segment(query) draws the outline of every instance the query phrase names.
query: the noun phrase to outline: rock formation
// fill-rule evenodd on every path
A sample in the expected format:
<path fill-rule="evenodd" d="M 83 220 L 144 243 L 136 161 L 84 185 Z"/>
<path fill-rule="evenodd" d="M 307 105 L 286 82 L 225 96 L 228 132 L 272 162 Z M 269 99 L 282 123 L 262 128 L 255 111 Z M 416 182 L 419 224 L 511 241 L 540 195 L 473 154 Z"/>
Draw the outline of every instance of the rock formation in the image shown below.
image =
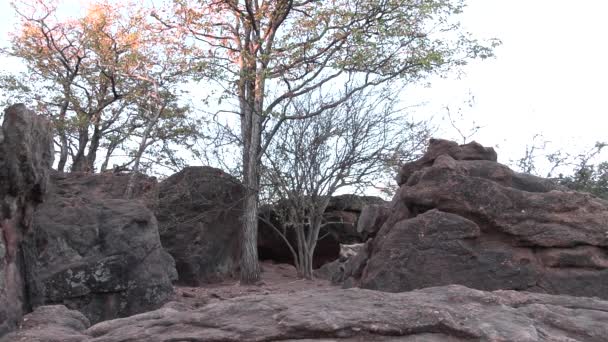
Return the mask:
<path fill-rule="evenodd" d="M 161 240 L 163 245 L 175 260 L 179 277 L 178 284 L 196 286 L 206 283 L 219 281 L 234 276 L 237 271 L 239 255 L 239 239 L 241 227 L 242 203 L 245 189 L 237 179 L 218 169 L 207 167 L 188 167 L 163 181 L 159 187 L 159 207 L 157 215 L 159 223 Z"/>
<path fill-rule="evenodd" d="M 343 290 L 339 289 L 241 297 L 192 309 L 185 308 L 181 305 L 170 305 L 161 309 L 127 318 L 103 322 L 86 329 L 86 318 L 60 307 L 44 307 L 27 316 L 22 330 L 6 336 L 1 342 L 54 342 L 77 341 L 104 342 L 137 341 L 157 342 L 166 341 L 221 341 L 225 342 L 270 341 L 424 341 L 428 342 L 501 341 L 536 342 L 576 341 L 603 342 L 608 334 L 608 302 L 596 299 L 510 291 L 483 292 L 456 285 L 423 289 L 404 293 L 389 293 L 357 289 Z"/>
<path fill-rule="evenodd" d="M 365 288 L 396 292 L 449 284 L 459 284 L 483 290 L 509 289 L 608 298 L 608 202 L 587 194 L 569 191 L 545 179 L 514 172 L 507 167 L 496 162 L 495 152 L 476 143 L 460 145 L 442 140 L 432 140 L 427 153 L 420 160 L 404 166 L 400 174 L 401 187 L 393 203 L 394 209 L 380 230 L 371 247 L 370 257 L 359 283 Z"/>
<path fill-rule="evenodd" d="M 163 249 L 160 243 L 157 223 L 153 212 L 148 209 L 150 194 L 155 194 L 156 181 L 143 177 L 137 185 L 135 193 L 140 199 L 127 200 L 122 198 L 127 176 L 120 177 L 112 174 L 87 174 L 83 173 L 63 174 L 58 173 L 52 175 L 48 193 L 43 204 L 39 205 L 34 214 L 34 228 L 25 239 L 24 247 L 30 300 L 33 307 L 48 304 L 64 304 L 70 308 L 81 310 L 91 322 L 127 316 L 157 308 L 169 298 L 173 291 L 171 281 L 176 278 L 174 261 Z"/>
<path fill-rule="evenodd" d="M 28 110 L 22 105 L 13 105 L 5 111 L 3 124 L 0 133 L 0 197 L 2 208 L 0 212 L 0 336 L 14 328 L 29 305 L 26 300 L 23 258 L 21 243 L 23 236 L 32 230 L 32 213 L 37 204 L 41 202 L 46 190 L 49 171 L 53 161 L 52 129 L 48 121 Z"/>
<path fill-rule="evenodd" d="M 326 227 L 327 233 L 333 237 L 338 242 L 344 244 L 351 244 L 365 242 L 367 235 L 357 230 L 358 222 L 359 218 L 364 210 L 369 211 L 368 206 L 381 207 L 386 205 L 385 201 L 378 197 L 372 196 L 341 195 L 332 197 L 325 212 L 325 217 L 328 222 L 335 222 L 334 224 L 330 224 Z"/>
<path fill-rule="evenodd" d="M 368 240 L 368 242 L 359 244 L 347 245 L 341 245 L 340 256 L 338 259 L 324 265 L 314 272 L 315 277 L 328 280 L 335 285 L 341 285 L 345 288 L 349 288 L 357 286 L 358 282 L 362 275 L 370 255 L 371 245 L 372 240 Z"/>
<path fill-rule="evenodd" d="M 171 279 L 176 277 L 173 259 L 161 248 L 156 220 L 150 208 L 156 207 L 156 180 L 143 176 L 139 177 L 135 193 L 140 198 L 132 200 L 122 199 L 127 177 L 109 174 L 66 174 L 52 173 L 53 153 L 52 127 L 48 121 L 28 110 L 22 105 L 14 105 L 6 110 L 0 137 L 0 196 L 2 203 L 0 217 L 0 335 L 14 328 L 24 312 L 45 304 L 66 304 L 69 308 L 81 310 L 92 322 L 130 315 L 157 308 L 171 296 L 173 291 Z"/>

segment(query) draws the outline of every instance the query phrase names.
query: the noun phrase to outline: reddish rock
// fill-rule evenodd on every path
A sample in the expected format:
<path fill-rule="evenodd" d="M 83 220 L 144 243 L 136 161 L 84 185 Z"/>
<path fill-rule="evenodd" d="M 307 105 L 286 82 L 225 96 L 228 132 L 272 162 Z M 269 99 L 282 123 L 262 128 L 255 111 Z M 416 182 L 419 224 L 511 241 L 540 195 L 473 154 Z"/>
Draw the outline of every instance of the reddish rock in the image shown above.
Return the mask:
<path fill-rule="evenodd" d="M 403 168 L 410 177 L 404 182 L 394 200 L 392 213 L 386 220 L 373 242 L 369 260 L 360 280 L 362 287 L 395 292 L 449 284 L 460 284 L 483 290 L 512 289 L 581 296 L 608 297 L 608 202 L 588 194 L 568 191 L 545 179 L 514 172 L 507 167 L 490 160 L 495 159 L 489 150 L 475 145 L 474 152 L 453 152 L 468 149 L 467 144 L 455 149 L 454 143 L 435 142 L 435 146 L 420 160 Z"/>
<path fill-rule="evenodd" d="M 364 288 L 395 292 L 452 284 L 460 284 L 470 287 L 494 290 L 507 288 L 518 290 L 525 290 L 536 285 L 538 278 L 538 272 L 532 260 L 534 254 L 526 248 L 516 248 L 504 241 L 497 239 L 490 241 L 482 241 L 480 227 L 475 223 L 458 215 L 446 213 L 433 209 L 411 219 L 399 221 L 390 230 L 375 246 L 374 252 L 368 262 L 361 283 Z"/>
<path fill-rule="evenodd" d="M 149 342 L 182 341 L 262 342 L 267 341 L 394 341 L 457 342 L 472 341 L 503 341 L 536 342 L 574 341 L 603 342 L 608 334 L 608 302 L 597 299 L 508 291 L 485 292 L 454 285 L 442 287 L 436 287 L 404 293 L 390 293 L 357 289 L 342 290 L 338 289 L 319 290 L 280 294 L 246 296 L 209 304 L 197 309 L 190 309 L 181 305 L 168 305 L 164 308 L 127 318 L 102 322 L 86 329 L 77 314 L 54 309 L 52 317 L 46 317 L 47 321 L 36 319 L 34 324 L 27 324 L 24 329 L 6 336 L 1 342 L 39 341 L 71 341 L 95 342 L 144 341 Z M 43 340 L 38 336 L 52 336 Z"/>
<path fill-rule="evenodd" d="M 188 167 L 160 183 L 159 196 L 159 208 L 157 214 L 160 230 L 160 235 L 163 246 L 175 259 L 179 277 L 178 283 L 182 285 L 195 286 L 206 283 L 217 282 L 237 275 L 240 252 L 239 241 L 244 194 L 244 188 L 236 178 L 218 169 L 207 167 Z"/>
<path fill-rule="evenodd" d="M 343 288 L 350 288 L 359 286 L 359 281 L 368 262 L 371 248 L 371 239 L 366 243 L 347 245 L 340 245 L 340 258 L 330 263 L 325 264 L 314 273 L 317 278 L 329 280 L 335 285 L 342 285 Z"/>
<path fill-rule="evenodd" d="M 460 145 L 453 141 L 438 139 L 430 139 L 428 148 L 424 155 L 416 161 L 408 163 L 402 166 L 397 177 L 397 183 L 401 185 L 406 183 L 412 173 L 424 167 L 432 165 L 436 158 L 442 155 L 447 155 L 456 160 L 485 160 L 497 162 L 497 155 L 493 148 L 489 147 L 484 147 L 480 144 L 474 141 L 468 144 Z"/>
<path fill-rule="evenodd" d="M 87 338 L 81 333 L 90 326 L 90 322 L 83 314 L 78 311 L 69 309 L 63 305 L 50 305 L 36 308 L 30 313 L 25 316 L 19 328 L 19 332 L 7 336 L 0 341 L 5 342 L 80 342 Z"/>
<path fill-rule="evenodd" d="M 357 222 L 357 232 L 362 235 L 363 239 L 366 240 L 371 237 L 374 237 L 389 218 L 393 212 L 400 212 L 404 214 L 404 217 L 408 217 L 407 209 L 404 205 L 402 208 L 395 208 L 402 202 L 398 201 L 393 201 L 389 203 L 377 204 L 371 204 L 364 207 L 359 216 Z M 393 219 L 397 219 L 395 216 Z"/>

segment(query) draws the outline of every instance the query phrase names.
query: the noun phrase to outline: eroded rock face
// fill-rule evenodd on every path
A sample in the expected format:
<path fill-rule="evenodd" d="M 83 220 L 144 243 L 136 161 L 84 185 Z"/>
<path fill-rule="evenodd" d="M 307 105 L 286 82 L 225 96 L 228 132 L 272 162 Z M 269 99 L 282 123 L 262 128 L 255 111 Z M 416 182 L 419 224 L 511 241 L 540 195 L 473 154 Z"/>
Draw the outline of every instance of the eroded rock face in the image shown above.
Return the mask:
<path fill-rule="evenodd" d="M 397 177 L 397 183 L 401 185 L 406 183 L 412 174 L 414 172 L 428 166 L 432 165 L 436 158 L 442 155 L 449 156 L 455 160 L 484 160 L 493 162 L 497 162 L 497 155 L 494 149 L 483 146 L 476 142 L 460 145 L 456 142 L 442 139 L 430 139 L 428 148 L 425 154 L 419 160 L 403 165 Z"/>
<path fill-rule="evenodd" d="M 329 222 L 336 222 L 333 224 L 329 224 L 326 229 L 328 234 L 341 244 L 349 244 L 364 243 L 370 235 L 372 236 L 376 233 L 369 229 L 360 228 L 359 222 L 362 218 L 369 221 L 371 217 L 362 215 L 369 215 L 374 207 L 377 211 L 378 216 L 383 217 L 382 208 L 387 207 L 387 202 L 378 197 L 372 196 L 341 195 L 332 197 L 325 212 L 325 219 Z"/>
<path fill-rule="evenodd" d="M 2 207 L 0 211 L 0 336 L 14 328 L 29 305 L 25 299 L 25 282 L 23 278 L 23 268 L 21 246 L 23 235 L 28 233 L 32 228 L 32 213 L 37 204 L 41 201 L 46 191 L 49 171 L 53 161 L 52 129 L 49 121 L 28 110 L 22 105 L 15 105 L 10 107 L 5 111 L 4 120 L 0 133 L 0 199 Z"/>
<path fill-rule="evenodd" d="M 81 332 L 90 327 L 90 322 L 81 312 L 69 309 L 63 305 L 49 305 L 39 307 L 25 316 L 21 325 L 19 333 L 11 334 L 0 341 L 5 342 L 79 342 L 86 338 Z"/>
<path fill-rule="evenodd" d="M 323 279 L 330 280 L 335 285 L 342 285 L 343 288 L 350 288 L 359 286 L 359 280 L 367 264 L 371 247 L 371 239 L 366 243 L 347 245 L 341 245 L 340 255 L 339 259 L 324 265 L 314 272 L 315 277 Z"/>
<path fill-rule="evenodd" d="M 160 183 L 158 218 L 162 243 L 175 260 L 179 277 L 178 284 L 197 286 L 204 283 L 217 282 L 236 275 L 239 257 L 239 241 L 244 194 L 244 188 L 237 179 L 218 169 L 207 167 L 188 167 Z"/>
<path fill-rule="evenodd" d="M 158 342 L 163 341 L 359 341 L 511 341 L 525 342 L 550 341 L 578 341 L 597 342 L 604 341 L 608 333 L 608 302 L 596 299 L 510 291 L 485 292 L 456 285 L 436 287 L 404 293 L 390 293 L 356 289 L 342 290 L 338 289 L 243 297 L 207 305 L 198 309 L 190 309 L 177 305 L 123 319 L 103 322 L 84 329 L 80 320 L 63 312 L 67 319 L 49 318 L 50 323 L 40 321 L 6 337 L 2 342 L 15 341 L 31 341 L 28 336 L 46 335 L 48 329 L 61 333 L 60 327 L 65 327 L 66 341 L 92 341 L 99 342 L 140 341 Z M 47 341 L 59 341 L 56 337 Z"/>
<path fill-rule="evenodd" d="M 364 206 L 357 220 L 357 232 L 366 240 L 371 237 L 374 237 L 391 214 L 393 203 L 384 203 L 382 204 L 372 204 Z"/>
<path fill-rule="evenodd" d="M 173 292 L 171 281 L 176 278 L 174 261 L 163 249 L 160 242 L 156 218 L 143 201 L 136 199 L 128 200 L 122 199 L 123 194 L 115 184 L 126 180 L 109 174 L 58 174 L 53 174 L 45 202 L 36 209 L 34 216 L 34 230 L 25 238 L 24 247 L 30 300 L 34 307 L 49 304 L 63 304 L 70 308 L 79 310 L 92 322 L 126 316 L 157 308 L 169 298 Z M 136 188 L 143 191 L 146 186 L 140 183 Z M 144 195 L 145 191 L 135 193 Z"/>
<path fill-rule="evenodd" d="M 81 172 L 65 173 L 57 172 L 53 170 L 51 173 L 54 183 L 60 185 L 54 187 L 58 193 L 66 192 L 64 193 L 72 192 L 74 196 L 78 196 L 92 200 L 99 198 L 116 199 L 123 199 L 131 173 L 123 173 L 105 172 L 93 174 Z M 135 177 L 135 184 L 133 190 L 132 199 L 142 203 L 151 210 L 154 211 L 158 208 L 158 182 L 156 178 L 139 173 Z M 63 188 L 67 189 L 64 192 Z"/>
<path fill-rule="evenodd" d="M 461 284 L 482 290 L 511 289 L 608 298 L 608 202 L 584 193 L 568 191 L 548 180 L 529 175 L 519 174 L 492 160 L 496 157 L 476 143 L 449 149 L 433 149 L 433 141 L 428 153 L 421 160 L 405 166 L 402 174 L 409 175 L 394 200 L 407 210 L 394 210 L 378 233 L 372 247 L 371 256 L 361 279 L 361 287 L 395 292 L 449 284 Z M 466 158 L 449 151 L 463 151 L 473 146 L 475 152 L 462 153 Z M 442 146 L 454 144 L 434 142 Z"/>

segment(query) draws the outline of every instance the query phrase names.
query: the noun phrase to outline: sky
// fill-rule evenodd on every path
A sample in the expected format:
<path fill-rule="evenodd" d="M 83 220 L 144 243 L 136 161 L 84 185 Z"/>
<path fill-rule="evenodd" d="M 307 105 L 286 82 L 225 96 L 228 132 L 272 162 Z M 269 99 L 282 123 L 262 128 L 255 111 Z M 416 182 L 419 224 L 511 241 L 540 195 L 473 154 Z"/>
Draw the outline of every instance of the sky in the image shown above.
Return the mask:
<path fill-rule="evenodd" d="M 605 102 L 608 98 L 608 44 L 606 44 L 608 0 L 579 0 L 575 2 L 563 0 L 467 0 L 468 5 L 461 20 L 465 28 L 479 38 L 500 38 L 504 44 L 496 50 L 496 59 L 471 62 L 464 70 L 465 74 L 444 79 L 431 79 L 430 86 L 409 87 L 401 99 L 408 105 L 416 105 L 413 114 L 418 118 L 432 118 L 439 128 L 437 137 L 459 139 L 458 133 L 444 120 L 447 106 L 454 114 L 460 106 L 462 117 L 455 125 L 464 132 L 476 125 L 482 126 L 471 139 L 496 148 L 501 162 L 506 163 L 523 155 L 527 144 L 531 144 L 534 134 L 542 134 L 542 139 L 550 142 L 549 149 L 561 149 L 575 153 L 591 148 L 596 141 L 608 141 L 608 107 Z M 13 25 L 14 17 L 9 0 L 0 0 L 0 46 L 6 46 L 7 35 Z M 0 59 L 0 71 L 19 68 L 18 64 Z M 63 0 L 70 6 L 78 5 L 79 0 Z M 465 105 L 470 98 L 474 98 L 472 107 Z M 601 158 L 608 160 L 606 153 Z"/>
<path fill-rule="evenodd" d="M 434 82 L 431 88 L 420 91 L 421 96 L 432 104 L 421 110 L 428 114 L 440 112 L 444 105 L 456 107 L 463 104 L 471 94 L 476 98 L 473 108 L 464 108 L 465 125 L 474 121 L 483 127 L 474 138 L 486 146 L 498 146 L 499 159 L 503 161 L 521 156 L 534 135 L 539 133 L 555 147 L 573 151 L 588 149 L 597 141 L 608 141 L 608 107 L 605 102 L 607 98 L 608 64 L 604 62 L 608 56 L 608 47 L 606 43 L 608 2 L 601 0 L 581 0 L 576 2 L 561 0 L 470 0 L 462 21 L 469 31 L 480 37 L 498 37 L 504 44 L 496 50 L 496 59 L 471 63 L 466 69 L 466 75 L 459 80 L 441 80 Z M 455 135 L 446 128 L 446 135 Z"/>

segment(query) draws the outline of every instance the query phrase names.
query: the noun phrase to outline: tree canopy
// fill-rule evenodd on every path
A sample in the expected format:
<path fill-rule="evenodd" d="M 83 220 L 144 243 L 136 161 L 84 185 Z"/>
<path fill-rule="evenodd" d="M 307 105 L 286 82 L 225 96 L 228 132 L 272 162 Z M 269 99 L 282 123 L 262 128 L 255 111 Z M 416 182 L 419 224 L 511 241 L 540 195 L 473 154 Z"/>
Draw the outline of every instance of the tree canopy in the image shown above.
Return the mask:
<path fill-rule="evenodd" d="M 499 40 L 479 41 L 462 29 L 458 17 L 465 8 L 464 0 L 171 0 L 155 2 L 157 8 L 146 8 L 134 3 L 121 4 L 108 0 L 95 0 L 82 17 L 59 19 L 53 0 L 37 0 L 15 5 L 21 24 L 13 35 L 11 47 L 3 53 L 22 59 L 29 69 L 26 74 L 2 77 L 2 86 L 17 95 L 33 101 L 53 119 L 57 132 L 57 144 L 60 150 L 59 169 L 63 170 L 70 160 L 72 170 L 94 170 L 101 148 L 107 152 L 101 168 L 107 167 L 110 158 L 120 149 L 129 151 L 128 164 L 138 171 L 144 153 L 159 152 L 171 161 L 175 160 L 171 143 L 188 144 L 200 134 L 200 123 L 193 120 L 179 93 L 186 81 L 199 80 L 199 88 L 215 87 L 220 89 L 217 103 L 209 102 L 214 115 L 231 115 L 241 131 L 233 135 L 241 149 L 241 176 L 247 192 L 244 202 L 241 266 L 241 282 L 256 283 L 260 274 L 256 249 L 259 196 L 262 190 L 261 175 L 264 158 L 277 134 L 287 134 L 283 127 L 295 120 L 299 122 L 320 117 L 327 119 L 328 114 L 375 88 L 387 90 L 382 96 L 397 96 L 395 89 L 458 69 L 472 59 L 491 57 Z M 313 104 L 302 111 L 302 98 Z"/>
<path fill-rule="evenodd" d="M 187 108 L 179 108 L 176 87 L 187 79 L 188 71 L 187 52 L 162 30 L 155 29 L 156 22 L 150 16 L 149 9 L 132 4 L 104 1 L 92 2 L 83 15 L 74 17 L 58 15 L 56 1 L 38 0 L 32 2 L 20 2 L 13 5 L 20 20 L 16 30 L 11 36 L 11 45 L 2 53 L 20 59 L 28 69 L 25 73 L 3 75 L 1 84 L 10 94 L 7 100 L 12 102 L 16 100 L 32 103 L 38 111 L 49 116 L 55 124 L 59 154 L 58 170 L 63 170 L 69 162 L 73 171 L 95 170 L 100 148 L 107 152 L 100 169 L 108 168 L 109 159 L 118 148 L 122 149 L 123 161 L 129 165 L 133 149 L 129 144 L 134 136 L 143 134 L 148 120 L 141 99 L 152 99 L 159 96 L 170 102 L 159 119 L 168 121 L 163 130 L 172 127 L 172 134 L 157 134 L 155 141 L 181 140 L 194 134 L 194 122 L 187 115 Z"/>

